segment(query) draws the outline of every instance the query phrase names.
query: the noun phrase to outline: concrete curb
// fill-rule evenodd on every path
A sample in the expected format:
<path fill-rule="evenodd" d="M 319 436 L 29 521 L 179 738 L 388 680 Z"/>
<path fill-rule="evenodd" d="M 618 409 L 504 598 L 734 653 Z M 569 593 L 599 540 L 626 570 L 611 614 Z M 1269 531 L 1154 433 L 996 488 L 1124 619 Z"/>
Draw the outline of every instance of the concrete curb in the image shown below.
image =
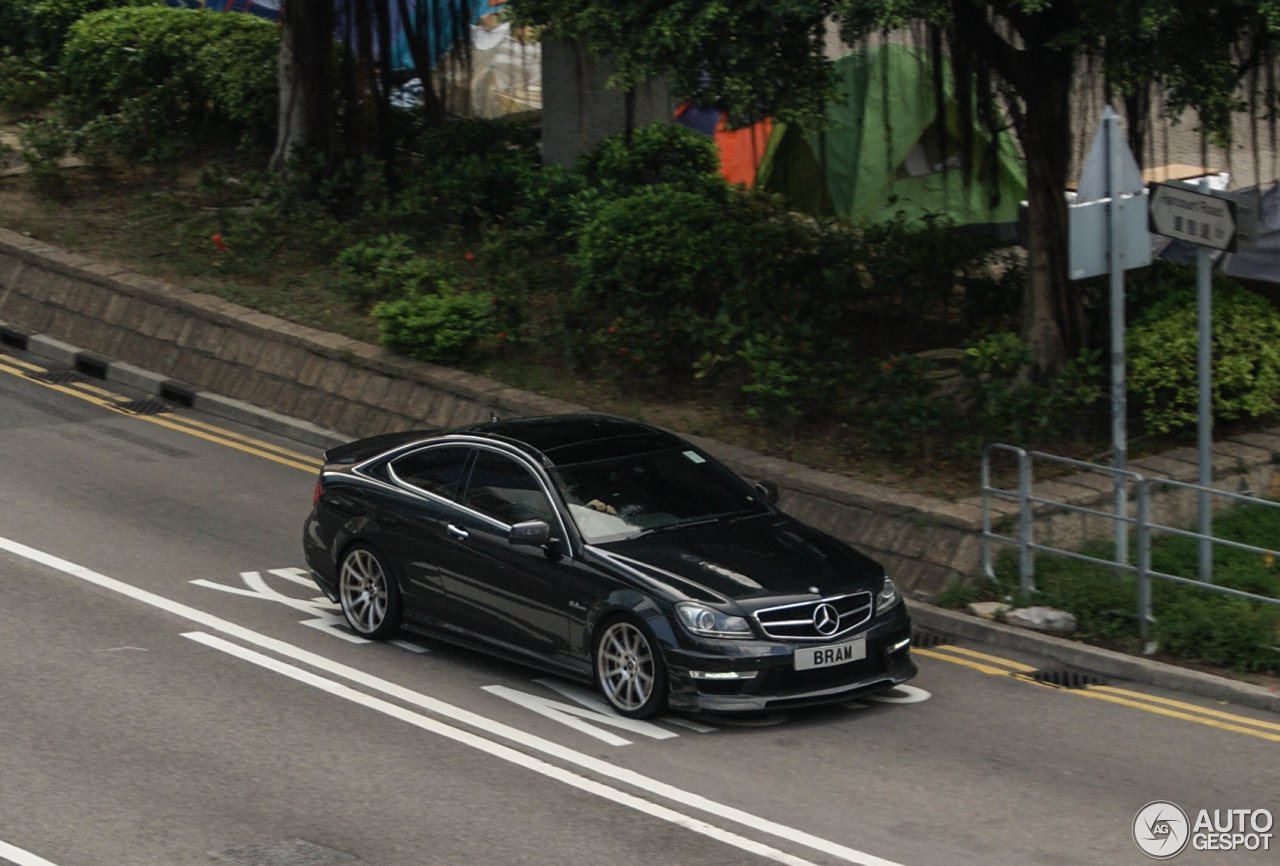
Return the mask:
<path fill-rule="evenodd" d="M 0 331 L 5 343 L 25 350 L 55 365 L 75 369 L 107 382 L 115 382 L 232 422 L 238 423 L 314 446 L 323 450 L 351 441 L 352 437 L 236 399 L 191 387 L 179 381 L 148 371 L 126 362 L 105 360 L 88 351 L 48 336 L 36 334 L 29 335 L 0 323 Z"/>
<path fill-rule="evenodd" d="M 1280 713 L 1280 691 L 1137 656 L 1133 656 L 1065 639 L 1038 633 L 921 603 L 907 601 L 914 627 L 950 636 L 972 640 L 1047 657 L 1066 668 L 1132 682 L 1150 685 L 1248 707 Z"/>

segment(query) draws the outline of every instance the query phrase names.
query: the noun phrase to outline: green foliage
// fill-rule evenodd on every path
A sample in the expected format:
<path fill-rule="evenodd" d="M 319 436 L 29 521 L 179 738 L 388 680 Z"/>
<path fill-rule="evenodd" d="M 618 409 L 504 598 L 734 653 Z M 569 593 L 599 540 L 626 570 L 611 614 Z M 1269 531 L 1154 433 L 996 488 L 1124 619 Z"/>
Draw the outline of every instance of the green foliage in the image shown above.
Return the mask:
<path fill-rule="evenodd" d="M 967 290 L 970 281 L 984 288 L 992 281 L 988 268 L 974 265 L 985 265 L 992 245 L 981 237 L 956 231 L 951 220 L 944 215 L 935 214 L 918 221 L 909 221 L 901 212 L 891 219 L 864 227 L 862 234 L 862 256 L 860 260 L 868 285 L 868 294 L 874 296 L 878 309 L 913 318 L 923 307 L 945 314 L 958 297 L 957 287 Z"/>
<path fill-rule="evenodd" d="M 472 351 L 479 340 L 491 333 L 491 298 L 465 294 L 449 294 L 435 295 L 423 294 L 379 303 L 372 308 L 371 314 L 378 322 L 382 344 L 393 350 L 427 362 L 454 363 L 463 359 Z"/>
<path fill-rule="evenodd" d="M 1260 417 L 1280 409 L 1280 314 L 1265 300 L 1229 281 L 1217 280 L 1213 288 L 1213 413 L 1218 421 Z M 1166 432 L 1196 424 L 1198 403 L 1197 370 L 1198 333 L 1196 303 L 1193 291 L 1175 292 L 1145 312 L 1129 329 L 1127 342 L 1129 390 L 1148 430 Z"/>
<path fill-rule="evenodd" d="M 162 7 L 137 7 L 91 13 L 71 26 L 58 72 L 65 94 L 68 119 L 78 125 L 104 115 L 117 124 L 116 141 L 124 144 L 122 155 L 134 157 L 139 153 L 163 156 L 160 145 L 181 132 L 220 131 L 265 142 L 273 135 L 276 118 L 278 30 L 275 25 L 254 16 Z"/>
<path fill-rule="evenodd" d="M 856 410 L 862 421 L 862 428 L 870 445 L 876 450 L 898 459 L 929 457 L 933 449 L 932 443 L 935 435 L 956 423 L 957 407 L 954 399 L 944 394 L 930 374 L 937 369 L 937 364 L 913 354 L 901 354 L 876 364 L 866 373 L 859 386 L 856 401 Z"/>
<path fill-rule="evenodd" d="M 668 186 L 643 187 L 633 195 L 603 204 L 596 217 L 580 229 L 578 250 L 570 257 L 579 274 L 573 302 L 582 309 L 590 311 L 616 329 L 616 319 L 637 323 L 638 332 L 652 335 L 643 358 L 648 372 L 670 377 L 688 373 L 694 360 L 702 354 L 703 331 L 719 311 L 725 283 L 734 280 L 719 252 L 731 241 L 732 224 L 721 207 L 706 197 Z"/>
<path fill-rule="evenodd" d="M 32 62 L 45 67 L 56 66 L 69 30 L 78 19 L 91 12 L 129 6 L 161 6 L 165 0 L 6 0 L 0 7 L 0 33 L 4 41 L 15 53 L 27 56 Z"/>
<path fill-rule="evenodd" d="M 1000 333 L 980 339 L 965 349 L 960 367 L 969 406 L 967 416 L 969 431 L 968 440 L 975 446 L 997 439 L 1017 443 L 1031 443 L 1050 428 L 1053 422 L 1053 392 L 1026 379 L 1025 372 L 1030 362 L 1030 351 L 1014 333 Z"/>
<path fill-rule="evenodd" d="M 48 103 L 56 91 L 55 78 L 46 67 L 27 56 L 14 53 L 9 47 L 0 49 L 0 106 L 25 111 L 38 108 Z"/>
<path fill-rule="evenodd" d="M 752 334 L 744 340 L 736 355 L 743 362 L 745 382 L 740 389 L 748 398 L 748 416 L 754 418 L 793 420 L 803 415 L 806 399 L 811 392 L 812 382 L 804 376 L 803 364 L 799 352 L 781 334 Z"/>
<path fill-rule="evenodd" d="M 1184 591 L 1177 601 L 1162 604 L 1151 634 L 1165 652 L 1181 658 L 1200 659 L 1213 664 L 1234 667 L 1247 671 L 1276 670 L 1278 653 L 1272 648 L 1280 643 L 1280 607 L 1204 592 Z"/>
<path fill-rule="evenodd" d="M 536 189 L 541 168 L 535 133 L 529 126 L 502 120 L 470 119 L 423 131 L 416 144 L 413 168 L 404 178 L 404 188 L 394 202 L 388 205 L 380 215 L 394 223 L 413 221 L 421 231 L 429 227 L 446 228 L 473 235 L 482 227 L 499 223 L 528 202 L 530 188 Z"/>
<path fill-rule="evenodd" d="M 688 185 L 696 190 L 701 182 L 719 171 L 719 155 L 713 138 L 679 124 L 657 123 L 637 128 L 628 136 L 621 133 L 607 137 L 579 157 L 575 169 L 589 185 L 599 187 L 620 187 L 624 190 L 660 183 Z"/>
<path fill-rule="evenodd" d="M 20 153 L 27 166 L 37 189 L 43 194 L 53 197 L 58 197 L 66 193 L 66 180 L 58 163 L 70 150 L 70 136 L 65 126 L 55 119 L 48 119 L 22 125 L 20 129 Z"/>
<path fill-rule="evenodd" d="M 415 253 L 407 236 L 398 232 L 374 237 L 346 248 L 338 256 L 336 262 L 339 276 L 337 287 L 340 292 L 364 306 L 401 295 L 436 294 L 453 286 L 457 274 L 441 262 Z"/>
<path fill-rule="evenodd" d="M 613 71 L 608 87 L 626 92 L 669 70 L 677 96 L 695 103 L 725 107 L 734 123 L 749 122 L 767 115 L 784 120 L 802 114 L 819 117 L 835 85 L 825 51 L 826 21 L 838 5 L 834 0 L 668 0 L 645 3 L 615 3 L 602 0 L 521 0 L 511 8 L 517 24 L 532 24 L 561 39 L 573 41 L 594 57 L 609 56 Z"/>

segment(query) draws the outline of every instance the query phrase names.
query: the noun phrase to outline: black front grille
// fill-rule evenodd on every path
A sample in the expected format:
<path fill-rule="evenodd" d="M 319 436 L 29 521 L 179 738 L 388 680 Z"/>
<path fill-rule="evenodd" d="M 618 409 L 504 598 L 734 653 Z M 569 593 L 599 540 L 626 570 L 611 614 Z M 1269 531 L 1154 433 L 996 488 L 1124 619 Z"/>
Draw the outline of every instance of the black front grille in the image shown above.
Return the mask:
<path fill-rule="evenodd" d="M 830 640 L 851 632 L 865 624 L 872 617 L 872 593 L 867 590 L 855 593 L 756 611 L 755 617 L 766 635 L 776 639 L 809 641 Z M 825 633 L 819 630 L 818 623 L 822 619 L 818 609 L 826 604 L 835 609 L 837 620 L 836 627 Z"/>

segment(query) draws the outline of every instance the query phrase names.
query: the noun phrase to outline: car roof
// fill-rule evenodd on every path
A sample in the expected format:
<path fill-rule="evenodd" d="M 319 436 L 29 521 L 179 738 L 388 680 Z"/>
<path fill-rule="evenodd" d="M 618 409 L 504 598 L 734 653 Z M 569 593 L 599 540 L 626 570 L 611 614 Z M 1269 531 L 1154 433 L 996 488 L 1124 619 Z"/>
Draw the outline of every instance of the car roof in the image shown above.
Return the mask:
<path fill-rule="evenodd" d="M 468 428 L 465 432 L 498 437 L 526 447 L 544 456 L 555 465 L 568 465 L 687 445 L 674 435 L 643 423 L 601 414 L 578 414 L 494 421 Z"/>

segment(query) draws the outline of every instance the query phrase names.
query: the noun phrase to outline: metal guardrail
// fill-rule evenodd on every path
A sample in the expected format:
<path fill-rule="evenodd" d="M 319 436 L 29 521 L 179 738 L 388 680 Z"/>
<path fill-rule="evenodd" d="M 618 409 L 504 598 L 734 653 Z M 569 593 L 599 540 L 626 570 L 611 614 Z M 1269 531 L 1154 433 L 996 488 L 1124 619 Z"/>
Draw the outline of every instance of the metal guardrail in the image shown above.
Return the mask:
<path fill-rule="evenodd" d="M 1018 547 L 1020 586 L 1025 593 L 1035 592 L 1034 557 L 1039 551 L 1105 566 L 1136 575 L 1137 605 L 1141 636 L 1146 639 L 1153 619 L 1151 604 L 1151 578 L 1157 578 L 1261 602 L 1280 605 L 1279 599 L 1217 585 L 1206 579 L 1184 577 L 1154 570 L 1151 565 L 1152 537 L 1158 533 L 1186 537 L 1265 556 L 1277 556 L 1277 551 L 1155 522 L 1151 517 L 1153 497 L 1162 489 L 1176 488 L 1233 502 L 1280 508 L 1280 503 L 1251 496 L 1163 478 L 1150 478 L 1138 473 L 1002 444 L 993 444 L 984 449 L 981 470 L 982 500 L 982 564 L 986 577 L 995 580 L 993 543 L 1007 543 Z M 1115 524 L 1116 554 L 1111 560 L 1035 542 L 1035 506 L 1105 518 Z M 1126 494 L 1115 501 L 1125 503 L 1122 511 L 1108 511 L 1035 496 L 1033 471 L 1036 460 L 1104 475 Z M 1017 490 L 1008 490 L 991 485 L 991 457 L 1000 451 L 1014 455 L 1018 466 Z M 991 502 L 995 498 L 1018 503 L 1016 536 L 1003 535 L 993 530 Z M 1135 561 L 1128 555 L 1128 534 L 1135 535 Z M 1129 514 L 1128 503 L 1132 497 L 1133 513 Z"/>

